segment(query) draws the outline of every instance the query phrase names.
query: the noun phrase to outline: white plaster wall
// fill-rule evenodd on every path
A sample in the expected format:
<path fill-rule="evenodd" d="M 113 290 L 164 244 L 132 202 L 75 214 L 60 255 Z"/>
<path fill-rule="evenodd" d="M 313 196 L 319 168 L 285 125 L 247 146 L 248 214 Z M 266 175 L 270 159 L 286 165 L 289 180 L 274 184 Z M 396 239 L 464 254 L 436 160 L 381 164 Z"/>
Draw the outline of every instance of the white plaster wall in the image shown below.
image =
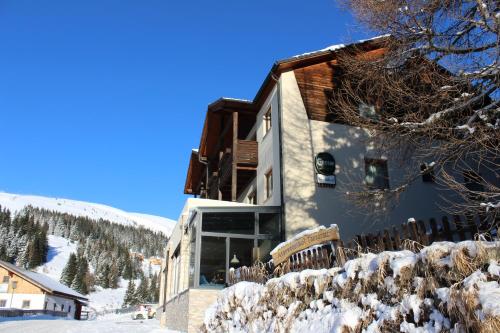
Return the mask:
<path fill-rule="evenodd" d="M 436 185 L 432 183 L 424 183 L 419 179 L 404 192 L 396 206 L 388 210 L 384 216 L 370 216 L 360 210 L 360 208 L 347 199 L 345 194 L 352 186 L 353 180 L 362 183 L 365 173 L 364 157 L 375 158 L 385 158 L 379 154 L 365 141 L 367 134 L 364 130 L 348 126 L 318 121 L 309 121 L 293 71 L 282 73 L 281 80 L 282 94 L 284 194 L 286 221 L 285 229 L 287 239 L 303 230 L 321 225 L 339 224 L 342 239 L 349 240 L 357 234 L 382 230 L 385 226 L 402 223 L 411 217 L 419 219 L 439 218 L 443 215 L 438 206 L 440 200 Z M 337 186 L 333 188 L 318 187 L 315 182 L 314 155 L 322 151 L 329 152 L 334 156 L 337 166 Z M 398 166 L 388 159 L 389 185 L 401 176 Z"/>
<path fill-rule="evenodd" d="M 68 316 L 72 318 L 74 317 L 76 307 L 75 304 L 74 300 L 66 298 L 56 296 L 52 295 L 47 295 L 46 300 L 48 302 L 47 306 L 47 310 L 54 310 L 54 303 L 56 306 L 55 311 L 62 311 L 68 313 Z M 68 311 L 70 305 L 71 306 L 71 310 L 69 313 Z M 60 307 L 64 304 L 64 310 Z M 42 308 L 43 310 L 43 305 Z"/>
<path fill-rule="evenodd" d="M 278 104 L 278 97 L 276 85 L 269 95 L 267 99 L 263 104 L 257 115 L 256 122 L 256 137 L 258 144 L 258 160 L 256 187 L 257 185 L 257 204 L 262 205 L 271 205 L 276 206 L 281 204 L 280 182 L 279 139 Z M 265 175 L 271 168 L 273 171 L 273 191 L 270 198 L 266 198 Z M 264 116 L 268 110 L 271 105 L 271 130 L 266 134 L 263 120 Z"/>
<path fill-rule="evenodd" d="M 12 294 L 8 293 L 0 293 L 0 300 L 6 300 L 6 308 L 13 308 L 22 309 L 22 304 L 24 300 L 30 300 L 30 305 L 29 309 L 44 309 L 44 305 L 46 294 L 28 294 L 16 293 Z"/>

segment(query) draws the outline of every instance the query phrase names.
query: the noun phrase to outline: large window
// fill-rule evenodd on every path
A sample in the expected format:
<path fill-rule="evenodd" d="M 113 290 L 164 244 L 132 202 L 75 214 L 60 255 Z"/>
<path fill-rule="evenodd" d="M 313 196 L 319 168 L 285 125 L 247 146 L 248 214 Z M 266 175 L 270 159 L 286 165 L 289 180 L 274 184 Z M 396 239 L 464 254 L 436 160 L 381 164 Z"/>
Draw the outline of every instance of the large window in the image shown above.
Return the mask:
<path fill-rule="evenodd" d="M 243 213 L 203 213 L 203 222 L 202 231 L 207 232 L 218 232 L 240 234 L 254 234 L 255 230 L 254 219 L 255 221 L 255 216 L 253 212 L 248 213 Z"/>
<path fill-rule="evenodd" d="M 22 304 L 22 308 L 25 309 L 29 309 L 30 305 L 30 300 L 23 300 Z"/>
<path fill-rule="evenodd" d="M 219 285 L 224 285 L 226 277 L 226 238 L 222 237 L 202 237 L 201 245 L 200 268 L 200 278 L 199 283 L 201 287 Z"/>
<path fill-rule="evenodd" d="M 257 207 L 242 211 L 235 211 L 227 207 L 221 209 L 205 208 L 200 212 L 200 217 L 191 229 L 191 251 L 190 280 L 192 271 L 194 278 L 189 287 L 212 288 L 220 288 L 226 285 L 228 273 L 231 267 L 250 266 L 257 260 L 267 259 L 270 251 L 275 243 L 279 243 L 281 232 L 279 207 Z"/>
<path fill-rule="evenodd" d="M 367 186 L 371 189 L 389 189 L 389 182 L 387 162 L 386 160 L 365 158 L 365 182 Z"/>
<path fill-rule="evenodd" d="M 272 109 L 270 105 L 269 107 L 263 118 L 264 128 L 264 136 L 271 130 L 272 122 L 271 113 L 272 115 Z"/>
<path fill-rule="evenodd" d="M 265 183 L 266 195 L 266 199 L 270 198 L 272 194 L 273 190 L 273 176 L 272 169 L 265 174 Z"/>

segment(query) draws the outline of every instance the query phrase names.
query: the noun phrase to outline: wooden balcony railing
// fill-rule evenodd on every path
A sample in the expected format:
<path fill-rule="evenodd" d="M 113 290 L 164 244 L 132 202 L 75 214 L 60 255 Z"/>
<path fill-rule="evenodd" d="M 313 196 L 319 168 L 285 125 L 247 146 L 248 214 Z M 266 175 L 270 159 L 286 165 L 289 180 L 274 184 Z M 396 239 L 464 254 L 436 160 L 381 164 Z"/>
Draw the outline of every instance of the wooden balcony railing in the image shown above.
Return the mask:
<path fill-rule="evenodd" d="M 251 166 L 258 166 L 258 144 L 256 141 L 248 140 L 238 140 L 237 155 L 237 163 L 242 165 Z"/>

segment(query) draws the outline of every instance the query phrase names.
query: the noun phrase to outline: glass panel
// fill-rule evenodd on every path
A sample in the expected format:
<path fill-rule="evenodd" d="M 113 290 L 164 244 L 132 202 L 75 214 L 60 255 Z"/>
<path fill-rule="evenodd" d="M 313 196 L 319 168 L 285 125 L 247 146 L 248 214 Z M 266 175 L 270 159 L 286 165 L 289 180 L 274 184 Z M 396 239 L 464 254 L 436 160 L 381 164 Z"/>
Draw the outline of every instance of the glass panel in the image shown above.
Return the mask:
<path fill-rule="evenodd" d="M 203 236 L 201 242 L 200 272 L 200 282 L 199 280 L 200 287 L 223 285 L 225 284 L 226 264 L 226 239 L 222 237 L 211 237 Z"/>
<path fill-rule="evenodd" d="M 212 232 L 228 233 L 245 234 L 254 234 L 255 230 L 255 217 L 254 213 L 238 213 L 233 212 L 229 213 L 203 213 L 202 228 L 203 231 Z"/>
<path fill-rule="evenodd" d="M 263 234 L 272 235 L 274 240 L 275 239 L 279 239 L 280 237 L 280 224 L 279 215 L 275 213 L 260 213 L 259 216 L 259 234 Z"/>
<path fill-rule="evenodd" d="M 242 266 L 246 266 L 248 267 L 252 265 L 253 261 L 253 254 L 254 240 L 243 239 L 239 239 L 231 238 L 230 241 L 230 267 L 237 268 Z"/>

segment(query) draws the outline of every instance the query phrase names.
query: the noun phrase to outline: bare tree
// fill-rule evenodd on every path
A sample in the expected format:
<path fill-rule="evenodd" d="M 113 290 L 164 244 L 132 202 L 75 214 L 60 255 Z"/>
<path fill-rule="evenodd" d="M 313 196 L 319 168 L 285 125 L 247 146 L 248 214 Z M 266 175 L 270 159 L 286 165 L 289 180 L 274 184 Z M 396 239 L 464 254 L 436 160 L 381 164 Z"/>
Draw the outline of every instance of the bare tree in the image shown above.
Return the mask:
<path fill-rule="evenodd" d="M 393 201 L 413 182 L 424 174 L 456 194 L 446 207 L 453 214 L 479 214 L 491 223 L 497 221 L 500 209 L 500 131 L 499 46 L 500 12 L 498 0 L 340 0 L 353 12 L 360 22 L 373 31 L 386 34 L 381 52 L 365 52 L 348 48 L 339 55 L 339 65 L 343 73 L 338 83 L 338 89 L 331 101 L 332 112 L 340 113 L 341 120 L 352 125 L 363 127 L 376 134 L 378 149 L 395 152 L 395 158 L 405 159 L 405 177 L 388 190 L 368 191 L 361 186 L 348 193 L 360 202 L 385 207 L 379 203 Z"/>

